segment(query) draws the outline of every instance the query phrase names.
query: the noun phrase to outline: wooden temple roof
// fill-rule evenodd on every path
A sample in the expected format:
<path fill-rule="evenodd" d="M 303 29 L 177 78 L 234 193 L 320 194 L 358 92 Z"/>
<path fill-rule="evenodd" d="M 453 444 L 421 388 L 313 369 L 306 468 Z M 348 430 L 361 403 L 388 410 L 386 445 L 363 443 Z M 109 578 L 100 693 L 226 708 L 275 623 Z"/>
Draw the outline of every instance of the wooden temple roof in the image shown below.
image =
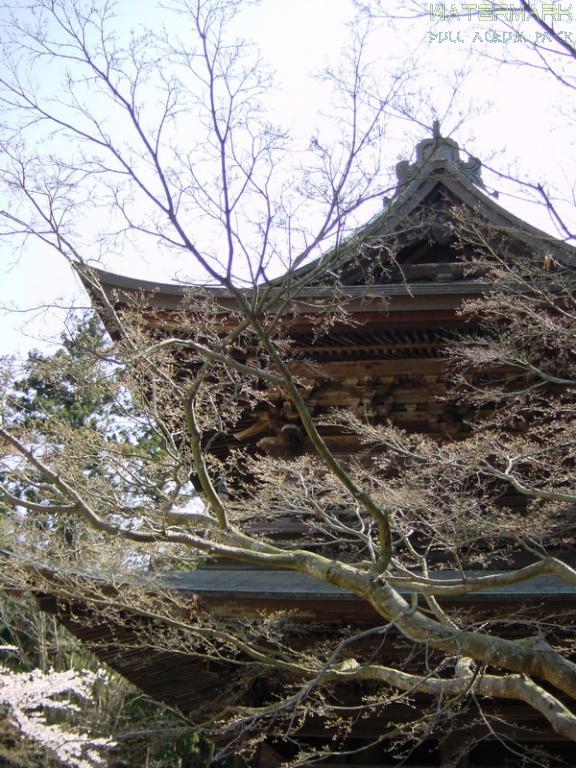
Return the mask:
<path fill-rule="evenodd" d="M 339 600 L 343 598 L 363 602 L 360 598 L 335 586 L 303 574 L 279 569 L 270 571 L 258 569 L 224 569 L 205 568 L 190 572 L 177 572 L 166 576 L 163 581 L 175 589 L 208 598 L 227 600 L 232 603 L 237 599 L 244 598 L 248 599 L 287 598 L 297 602 L 301 600 Z M 458 602 L 465 602 L 470 599 L 479 600 L 510 599 L 518 602 L 535 599 L 563 599 L 576 597 L 576 587 L 569 585 L 557 576 L 539 576 L 514 584 L 490 587 L 479 593 L 458 598 Z M 460 578 L 460 574 L 455 571 L 432 571 L 431 578 L 447 580 Z M 467 571 L 467 577 L 490 576 L 491 571 Z M 403 593 L 402 587 L 398 592 Z"/>
<path fill-rule="evenodd" d="M 463 271 L 452 243 L 452 218 L 458 205 L 512 241 L 519 252 L 542 252 L 567 263 L 576 264 L 576 250 L 510 214 L 485 189 L 477 159 L 462 160 L 457 143 L 436 134 L 417 145 L 415 162 L 397 165 L 398 188 L 380 213 L 337 248 L 270 285 L 279 294 L 288 286 L 296 286 L 287 312 L 290 316 L 285 328 L 295 342 L 291 367 L 306 391 L 305 398 L 314 418 L 339 405 L 382 422 L 388 420 L 408 431 L 438 435 L 439 439 L 459 437 L 466 413 L 445 400 L 445 349 L 453 334 L 466 326 L 458 311 L 465 299 L 479 296 L 493 288 L 485 279 Z M 323 623 L 364 623 L 378 621 L 375 611 L 354 595 L 294 572 L 216 566 L 168 576 L 166 584 L 180 594 L 199 599 L 212 610 L 252 613 L 261 610 L 294 610 Z M 154 652 L 144 657 L 140 651 L 121 650 L 109 625 L 85 620 L 73 612 L 59 614 L 67 627 L 96 650 L 97 654 L 152 696 L 193 713 L 212 692 L 226 694 L 221 682 L 228 672 L 191 656 Z M 95 276 L 111 305 L 122 311 L 139 306 L 152 333 L 168 329 L 185 336 L 187 309 L 195 291 L 212 296 L 224 309 L 234 307 L 234 300 L 224 288 L 151 282 L 96 269 L 80 274 L 92 296 L 91 281 Z M 475 611 L 500 603 L 574 605 L 576 590 L 551 577 L 539 577 L 530 581 L 476 593 L 455 602 Z M 256 451 L 282 439 L 282 429 L 292 418 L 280 393 L 271 396 L 266 410 L 240 414 L 234 435 L 212 441 L 216 453 L 238 444 Z M 333 298 L 336 273 L 339 301 L 354 321 L 338 320 L 322 333 L 314 333 L 314 315 L 322 310 L 322 300 Z M 358 448 L 351 436 L 324 428 L 323 437 L 334 452 L 351 452 Z M 389 239 L 397 240 L 396 264 L 386 265 L 380 259 L 380 244 Z M 284 531 L 301 534 L 297 524 L 287 520 Z M 102 305 L 95 302 L 105 324 L 109 321 Z M 272 524 L 269 533 L 283 528 Z"/>
<path fill-rule="evenodd" d="M 439 440 L 456 439 L 466 433 L 467 407 L 447 398 L 446 349 L 458 333 L 475 334 L 474 324 L 457 313 L 466 299 L 475 298 L 495 287 L 480 275 L 463 270 L 453 238 L 453 224 L 459 207 L 500 235 L 506 236 L 520 254 L 537 251 L 576 265 L 576 250 L 509 213 L 485 189 L 478 159 L 463 160 L 455 141 L 441 137 L 436 127 L 434 136 L 418 143 L 414 163 L 402 162 L 397 165 L 398 186 L 379 214 L 338 247 L 318 259 L 267 285 L 274 292 L 291 291 L 285 321 L 277 326 L 291 339 L 290 368 L 301 384 L 303 395 L 326 443 L 334 453 L 349 454 L 360 449 L 358 438 L 326 423 L 323 417 L 335 407 L 345 407 L 363 420 L 367 415 L 376 423 L 390 422 L 409 432 L 425 433 Z M 157 283 L 94 269 L 94 273 L 109 302 L 121 313 L 135 306 L 141 312 L 152 335 L 167 333 L 183 337 L 194 331 L 195 317 L 190 305 L 195 293 L 212 296 L 221 307 L 223 316 L 236 302 L 225 288 Z M 297 448 L 287 443 L 285 429 L 298 428 L 298 420 L 282 392 L 272 390 L 257 408 L 238 409 L 237 420 L 229 434 L 207 434 L 211 452 L 223 460 L 240 447 L 252 454 L 292 455 L 312 449 L 303 432 Z M 334 295 L 343 311 L 327 328 L 319 333 L 316 315 Z M 398 243 L 392 266 L 384 263 L 380 245 L 390 239 Z M 283 528 L 294 533 L 302 530 L 294 523 L 276 521 L 265 529 L 268 534 Z M 105 323 L 109 321 L 105 308 L 95 301 Z M 84 272 L 84 279 L 90 291 L 90 276 Z M 505 498 L 510 507 L 517 505 L 515 499 Z"/>
<path fill-rule="evenodd" d="M 122 607 L 115 613 L 115 597 L 139 584 L 139 577 L 111 581 L 80 571 L 71 575 L 68 569 L 40 564 L 30 566 L 42 577 L 43 591 L 36 593 L 41 610 L 53 614 L 100 658 L 149 695 L 194 715 L 205 703 L 204 698 L 210 689 L 217 693 L 223 686 L 221 666 L 191 651 L 187 654 L 167 648 L 147 646 L 146 631 L 150 621 L 158 628 L 161 618 L 150 619 L 137 608 Z M 360 629 L 381 624 L 383 620 L 370 605 L 354 594 L 306 575 L 291 571 L 229 567 L 202 568 L 188 572 L 175 572 L 155 576 L 148 588 L 150 610 L 154 611 L 155 600 L 167 589 L 184 599 L 176 604 L 175 618 L 180 618 L 181 605 L 189 605 L 189 617 L 207 612 L 226 621 L 235 618 L 256 618 L 266 612 L 289 611 L 296 621 L 307 621 L 311 631 L 327 637 L 346 624 Z M 481 592 L 455 598 L 440 598 L 440 604 L 473 611 L 474 617 L 492 616 L 495 605 L 519 617 L 524 609 L 530 613 L 542 607 L 559 612 L 574 605 L 576 588 L 553 576 L 537 576 L 523 582 L 492 587 Z M 396 643 L 380 650 L 388 661 L 402 657 L 404 645 Z M 69 582 L 72 577 L 77 587 L 84 582 L 89 598 L 84 601 L 71 597 Z M 461 577 L 456 571 L 441 570 L 430 574 L 431 578 L 452 579 Z M 21 557 L 0 549 L 0 557 L 9 561 Z M 469 576 L 489 576 L 492 571 L 469 571 Z"/>
<path fill-rule="evenodd" d="M 455 141 L 440 136 L 436 127 L 434 136 L 417 144 L 415 163 L 399 162 L 396 169 L 398 184 L 392 199 L 384 199 L 384 209 L 335 248 L 291 273 L 288 284 L 297 285 L 297 298 L 332 296 L 334 290 L 333 277 L 337 272 L 339 289 L 348 311 L 360 311 L 360 306 L 355 299 L 400 297 L 409 301 L 394 301 L 386 310 L 392 312 L 402 308 L 421 309 L 421 297 L 447 297 L 479 294 L 489 287 L 484 281 L 464 277 L 455 266 L 451 243 L 454 232 L 454 217 L 459 207 L 515 243 L 518 248 L 542 251 L 569 263 L 576 263 L 576 249 L 514 215 L 496 202 L 495 196 L 487 193 L 482 179 L 480 161 L 472 157 L 465 161 L 461 159 L 459 148 Z M 95 273 L 109 298 L 115 302 L 131 304 L 137 294 L 151 307 L 176 310 L 194 289 L 211 294 L 225 303 L 229 297 L 227 289 L 211 285 L 181 285 L 148 281 L 95 269 Z M 397 242 L 398 252 L 394 259 L 402 268 L 401 274 L 392 269 L 371 272 L 367 281 L 366 259 L 373 258 L 379 243 L 392 238 Z M 286 289 L 285 276 L 271 281 L 281 291 Z M 308 305 L 302 311 L 313 311 Z"/>

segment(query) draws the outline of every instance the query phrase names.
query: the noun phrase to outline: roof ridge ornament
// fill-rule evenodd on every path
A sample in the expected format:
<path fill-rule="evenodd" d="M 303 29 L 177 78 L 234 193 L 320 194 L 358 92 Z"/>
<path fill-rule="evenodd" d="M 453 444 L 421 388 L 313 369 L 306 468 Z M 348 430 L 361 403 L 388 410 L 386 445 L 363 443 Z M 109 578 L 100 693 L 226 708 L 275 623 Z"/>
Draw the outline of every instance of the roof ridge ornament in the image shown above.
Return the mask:
<path fill-rule="evenodd" d="M 481 161 L 477 158 L 470 156 L 468 160 L 462 160 L 460 156 L 460 148 L 457 142 L 451 138 L 442 136 L 440 130 L 440 124 L 439 120 L 434 120 L 432 128 L 432 137 L 421 140 L 416 146 L 416 159 L 414 163 L 403 161 L 399 162 L 396 167 L 396 174 L 399 181 L 395 196 L 401 195 L 409 184 L 413 182 L 420 182 L 444 169 L 451 175 L 462 178 L 470 183 L 483 187 L 484 185 L 481 174 Z"/>

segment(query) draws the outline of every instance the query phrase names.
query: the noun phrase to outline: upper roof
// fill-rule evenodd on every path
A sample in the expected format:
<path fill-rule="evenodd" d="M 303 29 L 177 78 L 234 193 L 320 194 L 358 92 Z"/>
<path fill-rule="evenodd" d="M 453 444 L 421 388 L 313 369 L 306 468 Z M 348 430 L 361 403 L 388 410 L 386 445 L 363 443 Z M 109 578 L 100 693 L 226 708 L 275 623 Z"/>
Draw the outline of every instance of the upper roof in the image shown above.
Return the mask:
<path fill-rule="evenodd" d="M 576 249 L 522 220 L 498 204 L 493 196 L 487 193 L 481 174 L 481 162 L 473 157 L 462 159 L 459 146 L 453 139 L 442 137 L 436 122 L 432 136 L 417 143 L 414 162 L 402 161 L 396 165 L 397 187 L 391 199 L 385 198 L 383 209 L 350 237 L 318 259 L 270 282 L 281 293 L 288 278 L 293 297 L 304 299 L 330 295 L 336 280 L 344 297 L 353 304 L 347 308 L 354 312 L 354 301 L 366 297 L 406 297 L 475 294 L 486 290 L 486 282 L 464 274 L 456 247 L 458 211 L 465 211 L 471 221 L 485 225 L 496 235 L 503 237 L 519 251 L 541 251 L 562 261 L 576 264 Z M 177 309 L 195 288 L 212 295 L 224 303 L 231 297 L 224 288 L 163 283 L 131 278 L 96 269 L 94 273 L 111 303 L 132 304 L 138 295 L 138 303 L 161 309 Z M 90 291 L 90 279 L 85 273 L 81 278 Z"/>
<path fill-rule="evenodd" d="M 482 225 L 492 233 L 506 239 L 517 250 L 542 251 L 561 260 L 576 263 L 576 249 L 517 217 L 496 202 L 497 193 L 491 195 L 487 193 L 482 176 L 480 160 L 471 156 L 466 160 L 462 159 L 459 146 L 454 140 L 440 136 L 439 125 L 435 121 L 433 136 L 417 143 L 415 162 L 401 161 L 396 165 L 397 187 L 391 199 L 385 198 L 383 210 L 335 249 L 296 271 L 292 278 L 296 280 L 314 272 L 308 286 L 325 284 L 327 275 L 337 274 L 341 285 L 350 286 L 368 282 L 372 284 L 403 285 L 408 281 L 411 294 L 417 286 L 427 292 L 454 292 L 463 281 L 454 266 L 456 260 L 455 241 L 465 239 L 465 234 L 458 234 L 458 226 Z M 391 246 L 387 264 L 379 263 L 374 271 L 373 261 L 377 260 L 386 244 Z M 440 267 L 451 263 L 453 268 Z"/>

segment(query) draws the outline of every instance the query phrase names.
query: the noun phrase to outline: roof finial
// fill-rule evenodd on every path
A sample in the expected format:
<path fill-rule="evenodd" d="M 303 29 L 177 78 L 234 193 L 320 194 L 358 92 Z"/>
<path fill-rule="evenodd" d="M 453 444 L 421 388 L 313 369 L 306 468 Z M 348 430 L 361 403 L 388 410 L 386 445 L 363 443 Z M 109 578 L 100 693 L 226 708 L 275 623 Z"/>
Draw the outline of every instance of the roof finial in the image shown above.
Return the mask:
<path fill-rule="evenodd" d="M 440 121 L 436 119 L 432 125 L 433 137 L 422 140 L 416 146 L 416 158 L 414 163 L 403 161 L 397 164 L 396 171 L 399 182 L 404 186 L 419 179 L 427 178 L 438 173 L 439 169 L 452 175 L 456 174 L 467 179 L 478 186 L 483 186 L 480 161 L 472 157 L 465 161 L 460 158 L 459 146 L 456 141 L 448 137 L 442 137 L 440 133 Z"/>

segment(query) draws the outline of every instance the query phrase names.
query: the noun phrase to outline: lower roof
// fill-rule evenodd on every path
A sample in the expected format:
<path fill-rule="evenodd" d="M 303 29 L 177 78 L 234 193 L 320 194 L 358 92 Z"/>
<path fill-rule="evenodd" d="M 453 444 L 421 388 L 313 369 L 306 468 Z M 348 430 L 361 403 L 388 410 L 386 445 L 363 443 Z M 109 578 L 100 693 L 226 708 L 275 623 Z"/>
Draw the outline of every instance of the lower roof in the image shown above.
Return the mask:
<path fill-rule="evenodd" d="M 352 593 L 307 575 L 288 570 L 240 569 L 207 569 L 168 574 L 165 581 L 167 585 L 180 591 L 189 592 L 202 596 L 222 599 L 245 598 L 261 599 L 268 598 L 292 598 L 296 601 L 305 600 L 363 600 Z M 465 599 L 473 602 L 498 598 L 522 599 L 526 598 L 535 599 L 576 597 L 576 588 L 553 576 L 538 576 L 515 584 L 493 587 L 458 598 L 458 602 Z M 431 578 L 446 579 L 460 579 L 459 572 L 446 570 L 430 574 Z M 466 572 L 469 577 L 486 576 L 497 571 Z"/>

